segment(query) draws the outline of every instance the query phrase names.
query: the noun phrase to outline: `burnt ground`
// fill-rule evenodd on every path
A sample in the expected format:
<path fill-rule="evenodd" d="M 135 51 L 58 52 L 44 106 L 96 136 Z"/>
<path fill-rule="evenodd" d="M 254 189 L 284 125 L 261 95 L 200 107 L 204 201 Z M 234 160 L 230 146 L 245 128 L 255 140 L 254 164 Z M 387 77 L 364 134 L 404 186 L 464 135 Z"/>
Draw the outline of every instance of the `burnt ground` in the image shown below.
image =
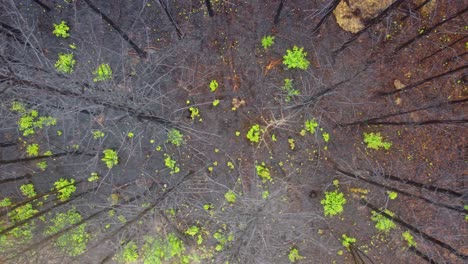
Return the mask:
<path fill-rule="evenodd" d="M 1 142 L 19 142 L 0 149 L 0 160 L 24 159 L 26 144 L 37 143 L 55 153 L 72 150 L 75 144 L 84 155 L 69 155 L 48 160 L 48 168 L 41 172 L 32 161 L 0 165 L 2 179 L 13 178 L 29 173 L 38 193 L 48 192 L 55 181 L 63 177 L 82 180 L 77 191 L 95 190 L 53 210 L 62 211 L 75 206 L 84 217 L 110 207 L 127 220 L 122 221 L 104 212 L 86 221 L 92 239 L 81 256 L 64 257 L 67 263 L 88 263 L 113 262 L 114 254 L 129 241 L 134 241 L 141 250 L 147 235 L 163 237 L 172 232 L 185 242 L 188 251 L 199 255 L 203 263 L 289 263 L 288 252 L 295 247 L 303 258 L 299 263 L 463 263 L 468 256 L 466 210 L 466 103 L 466 16 L 460 16 L 432 30 L 433 26 L 467 7 L 462 2 L 438 1 L 427 16 L 414 11 L 414 3 L 403 3 L 341 50 L 342 45 L 354 35 L 338 27 L 333 14 L 313 33 L 328 4 L 324 1 L 286 1 L 276 25 L 274 19 L 280 1 L 212 1 L 214 17 L 208 15 L 204 1 L 164 1 L 184 35 L 179 35 L 158 1 L 94 1 L 95 5 L 148 54 L 142 59 L 116 31 L 83 1 L 48 1 L 51 11 L 46 11 L 33 1 L 15 1 L 13 8 L 5 2 L 1 21 L 22 29 L 22 35 L 32 36 L 30 46 L 5 44 L 2 48 L 2 58 L 10 57 L 20 61 L 8 65 L 23 82 L 9 83 L 13 88 L 0 95 L 2 106 Z M 9 110 L 12 101 L 19 101 L 57 118 L 57 125 L 45 128 L 27 139 L 17 129 L 17 115 Z M 41 232 L 47 222 L 37 228 L 37 237 L 18 248 L 33 248 L 18 255 L 10 248 L 4 258 L 11 263 L 27 262 L 30 253 L 39 261 L 55 263 L 62 257 Z M 325 216 L 321 202 L 327 191 L 342 191 L 347 201 L 342 214 L 332 217 Z M 294 46 L 303 47 L 311 64 L 307 70 L 287 69 L 282 63 L 282 56 Z M 393 211 L 397 227 L 389 232 L 378 231 L 371 220 L 372 210 L 365 204 Z M 59 52 L 73 52 L 78 62 L 72 75 L 57 75 L 53 66 Z M 387 150 L 368 149 L 363 141 L 363 133 L 379 132 L 393 145 Z M 0 184 L 0 198 L 9 197 L 16 203 L 22 200 L 18 181 Z M 113 67 L 113 80 L 94 84 L 92 73 L 104 61 Z M 60 39 L 51 34 L 53 24 L 65 19 L 72 29 L 70 39 Z M 101 161 L 103 149 L 117 149 L 120 163 L 109 171 Z M 300 94 L 287 101 L 281 87 L 286 77 L 292 79 Z M 183 232 L 193 224 L 203 229 L 204 243 L 199 245 Z M 167 141 L 167 133 L 174 127 L 184 134 L 184 143 L 177 147 Z M 249 142 L 245 135 L 253 124 L 259 124 L 263 132 L 259 143 Z M 212 236 L 218 230 L 233 237 L 220 252 L 214 249 L 218 242 Z M 254 167 L 263 162 L 271 170 L 272 182 L 262 182 Z M 301 135 L 305 120 L 316 119 L 320 126 L 314 134 Z M 180 172 L 172 174 L 163 162 L 169 154 L 180 166 Z M 340 241 L 343 234 L 357 238 L 352 250 L 347 250 Z M 401 234 L 409 229 L 418 244 L 409 249 Z M 261 46 L 261 38 L 267 35 L 275 36 L 275 44 L 265 51 Z M 230 189 L 237 195 L 236 202 L 229 204 L 223 197 Z M 96 183 L 86 182 L 91 172 L 98 172 L 102 178 Z M 190 119 L 190 106 L 199 108 L 200 117 Z M 107 135 L 101 139 L 93 139 L 91 132 L 98 129 Z M 217 80 L 220 88 L 210 93 L 210 80 Z M 396 191 L 399 196 L 393 200 L 388 198 L 387 191 Z M 210 211 L 202 209 L 207 203 L 215 207 Z M 322 133 L 329 133 L 331 139 L 326 143 Z M 244 101 L 234 110 L 234 100 Z M 416 37 L 405 49 L 399 47 Z M 211 105 L 214 99 L 221 100 L 218 106 Z M 262 193 L 267 190 L 270 196 L 264 200 Z M 287 139 L 295 139 L 293 149 Z M 24 80 L 36 82 L 36 86 L 27 84 Z M 331 183 L 339 179 L 339 188 Z M 127 137 L 128 131 L 136 135 L 132 138 Z M 78 50 L 68 48 L 73 42 Z M 454 70 L 450 74 L 429 78 Z"/>

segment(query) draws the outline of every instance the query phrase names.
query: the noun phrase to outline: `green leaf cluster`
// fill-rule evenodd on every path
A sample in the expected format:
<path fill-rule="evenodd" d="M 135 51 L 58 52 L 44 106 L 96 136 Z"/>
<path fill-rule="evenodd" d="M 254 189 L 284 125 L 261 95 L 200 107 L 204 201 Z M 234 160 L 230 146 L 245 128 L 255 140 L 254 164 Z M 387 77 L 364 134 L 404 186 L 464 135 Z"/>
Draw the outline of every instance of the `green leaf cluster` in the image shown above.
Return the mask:
<path fill-rule="evenodd" d="M 118 159 L 119 161 L 118 155 L 116 151 L 112 149 L 105 149 L 103 152 L 104 156 L 101 160 L 105 163 L 108 168 L 108 169 L 112 169 L 112 167 L 118 164 Z"/>
<path fill-rule="evenodd" d="M 26 151 L 27 155 L 31 157 L 35 157 L 39 155 L 39 145 L 35 143 L 33 144 L 29 144 L 26 149 Z"/>
<path fill-rule="evenodd" d="M 70 36 L 70 34 L 68 33 L 70 29 L 66 22 L 62 20 L 60 24 L 53 24 L 54 28 L 53 33 L 56 37 L 59 37 L 66 38 Z"/>
<path fill-rule="evenodd" d="M 76 186 L 74 185 L 75 181 L 74 179 L 69 180 L 67 179 L 60 178 L 58 181 L 54 182 L 54 187 L 57 192 L 57 198 L 61 201 L 67 201 L 76 190 Z"/>
<path fill-rule="evenodd" d="M 296 68 L 306 70 L 309 66 L 310 62 L 306 59 L 307 52 L 304 52 L 304 48 L 299 48 L 295 45 L 292 50 L 286 50 L 287 54 L 283 56 L 283 63 L 290 69 L 294 69 Z"/>
<path fill-rule="evenodd" d="M 165 158 L 164 160 L 165 164 L 166 167 L 170 169 L 170 174 L 172 174 L 180 172 L 180 168 L 177 166 L 177 162 L 174 160 L 173 160 L 171 156 L 167 154 L 164 154 Z"/>
<path fill-rule="evenodd" d="M 190 258 L 184 255 L 186 250 L 183 241 L 178 238 L 171 232 L 165 239 L 151 237 L 146 238 L 146 242 L 143 247 L 143 264 L 153 264 L 176 263 L 181 263 L 186 264 L 190 263 Z"/>
<path fill-rule="evenodd" d="M 375 222 L 376 223 L 375 225 L 376 229 L 377 229 L 384 232 L 388 232 L 392 229 L 396 227 L 395 223 L 390 219 L 384 216 L 380 213 L 373 211 L 372 210 L 372 215 L 371 220 Z M 394 215 L 395 214 L 387 209 L 385 209 L 384 212 L 389 215 L 393 217 Z"/>
<path fill-rule="evenodd" d="M 24 221 L 32 217 L 39 212 L 35 209 L 34 209 L 31 203 L 28 203 L 24 205 L 14 209 L 8 213 L 9 220 L 13 224 Z M 33 230 L 35 226 L 34 221 L 23 224 L 22 225 L 11 230 L 10 232 L 13 236 L 22 240 L 28 240 L 32 238 L 33 234 Z"/>
<path fill-rule="evenodd" d="M 7 207 L 11 205 L 12 203 L 10 199 L 9 198 L 5 198 L 1 200 L 0 201 L 0 208 L 3 207 Z"/>
<path fill-rule="evenodd" d="M 310 132 L 310 134 L 314 134 L 319 124 L 318 123 L 315 118 L 314 119 L 306 120 L 305 123 L 305 130 L 308 132 Z"/>
<path fill-rule="evenodd" d="M 47 169 L 48 165 L 46 161 L 43 161 L 36 163 L 36 166 L 43 171 L 45 171 Z"/>
<path fill-rule="evenodd" d="M 260 125 L 258 124 L 254 124 L 248 131 L 246 136 L 249 141 L 256 143 L 258 143 L 260 139 L 261 132 Z"/>
<path fill-rule="evenodd" d="M 293 80 L 288 78 L 284 79 L 284 84 L 281 88 L 286 94 L 285 100 L 286 102 L 290 102 L 293 96 L 295 96 L 300 95 L 300 91 L 296 89 L 293 88 Z"/>
<path fill-rule="evenodd" d="M 74 56 L 72 53 L 62 54 L 64 53 L 59 53 L 59 55 L 58 59 L 55 64 L 55 67 L 58 72 L 63 73 L 70 74 L 73 72 L 75 64 L 76 64 L 76 59 L 75 61 Z"/>
<path fill-rule="evenodd" d="M 196 117 L 200 117 L 199 110 L 197 107 L 191 107 L 189 108 L 190 114 L 190 116 L 193 121 Z"/>
<path fill-rule="evenodd" d="M 226 201 L 229 203 L 235 203 L 237 199 L 237 198 L 234 192 L 230 190 L 227 192 L 226 192 L 224 196 Z"/>
<path fill-rule="evenodd" d="M 103 138 L 105 135 L 105 133 L 99 130 L 94 130 L 96 131 L 92 131 L 93 138 L 96 139 Z"/>
<path fill-rule="evenodd" d="M 38 110 L 27 110 L 23 104 L 19 102 L 16 101 L 12 102 L 11 110 L 20 114 L 21 115 L 18 121 L 18 129 L 23 132 L 23 136 L 28 136 L 34 134 L 37 128 L 41 129 L 45 126 L 50 126 L 56 124 L 56 119 L 48 116 L 39 116 Z"/>
<path fill-rule="evenodd" d="M 218 251 L 219 251 L 223 250 L 226 244 L 234 239 L 234 237 L 235 236 L 231 235 L 226 236 L 221 229 L 212 235 L 217 240 L 218 244 L 215 246 L 215 250 Z"/>
<path fill-rule="evenodd" d="M 139 256 L 138 252 L 138 248 L 136 244 L 132 241 L 128 242 L 130 243 L 127 243 L 115 258 L 116 261 L 120 263 L 132 263 L 138 261 Z"/>
<path fill-rule="evenodd" d="M 256 165 L 256 171 L 257 175 L 261 178 L 263 183 L 265 183 L 268 181 L 270 181 L 271 183 L 272 179 L 271 176 L 270 171 L 266 166 L 265 162 L 262 162 L 260 165 Z"/>
<path fill-rule="evenodd" d="M 339 214 L 343 212 L 344 208 L 343 209 L 344 203 L 345 205 L 347 201 L 343 193 L 342 193 L 337 190 L 330 192 L 325 192 L 325 198 L 321 200 L 321 204 L 322 204 L 324 208 L 324 212 L 325 216 L 334 216 Z"/>
<path fill-rule="evenodd" d="M 199 228 L 196 226 L 192 226 L 188 228 L 185 232 L 185 234 L 192 236 L 194 236 L 198 234 L 199 232 Z"/>
<path fill-rule="evenodd" d="M 29 198 L 31 198 L 37 195 L 36 190 L 35 192 L 34 185 L 31 183 L 27 184 L 24 184 L 20 186 L 20 189 L 23 195 Z"/>
<path fill-rule="evenodd" d="M 378 150 L 382 148 L 386 150 L 388 150 L 392 145 L 392 143 L 390 142 L 385 142 L 383 139 L 383 138 L 380 133 L 364 133 L 364 141 L 367 145 L 367 148 Z"/>
<path fill-rule="evenodd" d="M 167 135 L 167 142 L 169 142 L 176 146 L 180 146 L 183 142 L 184 143 L 183 135 L 179 130 L 175 129 L 170 129 Z"/>
<path fill-rule="evenodd" d="M 105 81 L 108 80 L 112 79 L 112 70 L 108 63 L 106 64 L 102 63 L 104 64 L 100 64 L 96 70 L 92 73 L 95 75 L 95 78 L 93 78 L 93 82 Z"/>
<path fill-rule="evenodd" d="M 209 85 L 211 92 L 215 92 L 219 86 L 218 82 L 215 80 L 211 80 L 210 84 Z"/>
<path fill-rule="evenodd" d="M 306 258 L 302 256 L 299 253 L 298 249 L 296 248 L 291 248 L 288 255 L 289 260 L 293 263 L 297 261 Z"/>
<path fill-rule="evenodd" d="M 274 41 L 275 37 L 273 36 L 264 36 L 261 41 L 262 46 L 265 50 L 272 46 L 274 43 Z"/>
<path fill-rule="evenodd" d="M 407 243 L 409 248 L 410 247 L 416 247 L 417 245 L 417 244 L 414 240 L 414 238 L 411 233 L 408 230 L 402 233 L 403 240 L 404 239 Z"/>
<path fill-rule="evenodd" d="M 62 235 L 58 237 L 54 244 L 64 252 L 71 256 L 77 256 L 85 252 L 88 242 L 90 238 L 90 234 L 86 230 L 86 224 L 84 223 L 66 232 Z M 55 217 L 51 219 L 52 224 L 45 232 L 46 235 L 53 235 L 70 226 L 74 225 L 78 223 L 82 220 L 81 214 L 77 212 L 74 207 L 66 212 L 59 213 L 55 215 Z"/>
<path fill-rule="evenodd" d="M 345 234 L 343 234 L 342 237 L 342 245 L 348 249 L 349 251 L 349 247 L 357 241 L 356 238 L 352 237 L 349 237 Z"/>

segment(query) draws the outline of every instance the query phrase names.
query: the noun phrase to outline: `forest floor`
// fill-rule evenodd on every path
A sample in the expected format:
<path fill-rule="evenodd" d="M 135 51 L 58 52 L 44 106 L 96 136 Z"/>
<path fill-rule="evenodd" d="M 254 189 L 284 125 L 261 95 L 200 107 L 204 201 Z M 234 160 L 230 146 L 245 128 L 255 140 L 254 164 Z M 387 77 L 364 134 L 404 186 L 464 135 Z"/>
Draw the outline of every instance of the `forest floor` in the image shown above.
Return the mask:
<path fill-rule="evenodd" d="M 212 1 L 214 16 L 209 16 L 204 1 L 166 1 L 182 35 L 178 33 L 158 1 L 95 1 L 95 5 L 122 29 L 148 56 L 139 56 L 106 21 L 99 18 L 84 1 L 52 1 L 53 10 L 46 12 L 32 1 L 17 1 L 18 10 L 36 27 L 31 31 L 41 44 L 44 68 L 52 68 L 58 52 L 73 52 L 78 63 L 70 79 L 50 78 L 44 73 L 22 74 L 45 85 L 64 87 L 63 83 L 82 82 L 90 85 L 63 89 L 80 94 L 69 101 L 52 99 L 54 92 L 33 93 L 34 89 L 27 89 L 21 94 L 1 95 L 5 121 L 0 136 L 0 142 L 10 142 L 21 136 L 16 127 L 17 117 L 9 110 L 12 101 L 20 101 L 57 116 L 58 124 L 40 131 L 20 144 L 0 148 L 0 160 L 25 157 L 26 144 L 39 143 L 42 149 L 67 150 L 74 148 L 88 155 L 49 159 L 46 171 L 35 168 L 36 161 L 0 165 L 6 176 L 0 179 L 0 198 L 10 197 L 18 203 L 18 182 L 1 183 L 3 179 L 32 174 L 28 179 L 40 193 L 49 191 L 53 182 L 62 177 L 81 180 L 79 192 L 97 188 L 91 197 L 73 202 L 83 215 L 92 215 L 95 209 L 112 208 L 116 215 L 106 214 L 90 221 L 91 243 L 81 257 L 74 256 L 69 260 L 77 263 L 124 262 L 120 249 L 135 242 L 140 261 L 147 261 L 146 235 L 165 237 L 173 233 L 186 244 L 185 260 L 180 254 L 166 263 L 426 263 L 462 263 L 468 258 L 466 208 L 466 99 L 468 95 L 466 65 L 466 18 L 457 18 L 431 31 L 432 26 L 467 7 L 447 1 L 436 1 L 420 11 L 407 11 L 423 1 L 412 1 L 393 10 L 374 25 L 371 20 L 390 5 L 392 1 L 380 1 L 383 7 L 370 11 L 361 6 L 351 22 L 371 26 L 359 35 L 346 31 L 331 12 L 321 27 L 315 28 L 332 1 L 286 0 L 276 24 L 279 1 Z M 283 62 L 286 52 L 295 46 L 303 48 L 310 64 L 307 69 L 289 69 Z M 333 192 L 342 193 L 346 201 L 343 210 L 334 216 L 324 213 L 324 200 Z M 105 84 L 93 84 L 91 68 L 104 61 L 113 69 L 113 79 Z M 50 33 L 52 24 L 67 20 L 71 27 L 71 38 L 61 40 Z M 117 149 L 120 164 L 108 170 L 101 161 L 103 149 Z M 380 142 L 392 145 L 374 150 L 364 139 L 371 133 L 381 136 Z M 264 36 L 274 36 L 274 44 L 267 48 L 261 47 Z M 174 144 L 169 133 L 179 130 L 181 144 Z M 286 79 L 290 79 L 296 92 L 290 94 L 284 89 Z M 402 235 L 409 231 L 417 246 L 410 246 Z M 90 172 L 99 172 L 99 182 L 87 182 Z M 249 133 L 258 124 L 258 140 L 249 140 Z M 349 246 L 345 246 L 343 235 L 357 239 Z M 104 131 L 105 137 L 92 138 L 92 131 Z M 291 255 L 296 248 L 301 256 L 292 262 Z M 194 226 L 200 229 L 193 236 L 187 230 Z M 172 167 L 167 165 L 168 158 L 177 163 Z M 218 85 L 216 89 L 209 89 L 214 80 Z M 379 230 L 378 224 L 392 226 Z M 70 50 L 69 44 L 78 46 L 77 50 Z"/>

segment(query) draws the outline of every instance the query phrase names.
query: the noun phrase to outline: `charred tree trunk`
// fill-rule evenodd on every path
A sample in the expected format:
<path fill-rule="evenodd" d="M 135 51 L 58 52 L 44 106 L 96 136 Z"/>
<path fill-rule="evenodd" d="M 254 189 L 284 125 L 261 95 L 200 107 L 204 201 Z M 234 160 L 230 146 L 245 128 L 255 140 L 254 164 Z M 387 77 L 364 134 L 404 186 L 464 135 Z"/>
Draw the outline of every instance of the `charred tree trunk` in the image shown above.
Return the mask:
<path fill-rule="evenodd" d="M 146 58 L 147 55 L 145 51 L 140 48 L 130 39 L 128 35 L 121 30 L 109 17 L 102 12 L 89 0 L 83 0 L 94 12 L 101 16 L 101 18 L 105 20 L 109 25 L 117 31 L 121 36 L 137 53 L 141 58 Z"/>
<path fill-rule="evenodd" d="M 381 210 L 374 205 L 370 203 L 364 199 L 361 199 L 360 203 L 365 206 L 371 209 L 372 210 L 377 212 L 386 218 L 393 221 L 417 234 L 422 236 L 425 239 L 429 241 L 446 249 L 455 255 L 465 260 L 468 259 L 468 255 L 466 255 L 456 250 L 456 249 L 449 245 L 431 236 L 412 225 L 411 225 L 396 217 L 388 214 L 384 211 Z"/>
<path fill-rule="evenodd" d="M 281 10 L 282 11 L 285 0 L 281 0 L 277 10 L 276 14 L 274 18 L 274 23 L 276 26 L 279 22 L 279 19 L 281 14 Z"/>
<path fill-rule="evenodd" d="M 214 16 L 214 11 L 213 13 L 212 6 L 210 0 L 205 0 L 205 2 L 209 16 L 212 17 Z"/>
<path fill-rule="evenodd" d="M 402 112 L 394 113 L 381 116 L 364 120 L 360 121 L 356 121 L 351 123 L 342 124 L 338 124 L 338 126 L 343 127 L 345 127 L 357 125 L 367 125 L 378 120 L 407 114 L 420 111 L 447 106 L 465 103 L 468 102 L 468 99 L 463 99 L 461 100 L 455 100 L 447 102 L 437 104 L 425 107 L 415 109 Z"/>
<path fill-rule="evenodd" d="M 324 16 L 321 18 L 319 22 L 316 26 L 312 31 L 312 34 L 314 34 L 320 27 L 325 21 L 333 12 L 341 1 L 342 0 L 333 0 L 333 1 L 327 9 Z"/>
<path fill-rule="evenodd" d="M 419 34 L 413 38 L 407 41 L 401 45 L 397 47 L 394 51 L 395 53 L 403 49 L 412 44 L 412 43 L 425 36 L 432 32 L 433 30 L 446 23 L 463 14 L 467 11 L 468 11 L 468 7 L 466 7 L 452 16 L 444 20 L 425 30 L 424 31 L 423 33 Z"/>
<path fill-rule="evenodd" d="M 335 55 L 347 48 L 347 46 L 354 42 L 359 36 L 365 32 L 372 26 L 380 22 L 388 13 L 394 9 L 395 9 L 406 0 L 398 0 L 394 2 L 383 11 L 376 17 L 370 20 L 370 22 L 362 29 L 356 33 L 347 41 L 337 50 L 333 52 Z"/>
<path fill-rule="evenodd" d="M 449 71 L 436 75 L 430 77 L 422 80 L 413 84 L 406 86 L 400 89 L 389 92 L 379 92 L 378 94 L 381 96 L 386 96 L 395 94 L 403 92 L 414 88 L 420 85 L 439 78 L 464 70 L 468 68 L 468 64 L 463 66 L 459 67 Z"/>

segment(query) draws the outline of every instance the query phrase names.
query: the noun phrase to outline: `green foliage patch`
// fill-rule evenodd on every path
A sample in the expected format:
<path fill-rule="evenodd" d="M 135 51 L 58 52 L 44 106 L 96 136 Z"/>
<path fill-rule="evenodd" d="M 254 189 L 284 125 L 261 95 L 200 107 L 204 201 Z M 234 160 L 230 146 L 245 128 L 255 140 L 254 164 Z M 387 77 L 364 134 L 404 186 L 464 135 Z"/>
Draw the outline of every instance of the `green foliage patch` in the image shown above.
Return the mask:
<path fill-rule="evenodd" d="M 54 182 L 54 187 L 57 192 L 57 198 L 61 201 L 67 201 L 76 190 L 76 186 L 74 185 L 75 181 L 74 179 L 69 179 L 71 180 L 60 178 L 58 181 Z"/>
<path fill-rule="evenodd" d="M 344 203 L 345 205 L 347 201 L 343 193 L 342 193 L 337 190 L 330 192 L 325 192 L 325 198 L 321 200 L 321 204 L 322 204 L 324 208 L 324 212 L 325 216 L 334 216 L 339 214 L 343 212 L 344 208 L 343 209 Z"/>
<path fill-rule="evenodd" d="M 111 168 L 118 164 L 118 159 L 119 161 L 118 155 L 116 151 L 112 149 L 105 149 L 103 152 L 104 156 L 101 160 L 105 163 L 108 169 L 113 169 Z"/>
<path fill-rule="evenodd" d="M 273 36 L 264 36 L 261 41 L 262 46 L 265 50 L 272 46 L 274 43 L 274 41 L 275 37 Z"/>
<path fill-rule="evenodd" d="M 169 142 L 176 146 L 181 146 L 184 142 L 183 135 L 179 130 L 175 129 L 172 129 L 168 131 L 167 138 L 167 142 Z"/>
<path fill-rule="evenodd" d="M 210 84 L 209 85 L 211 92 L 214 92 L 218 89 L 219 85 L 217 81 L 215 80 L 211 80 Z"/>
<path fill-rule="evenodd" d="M 31 144 L 27 146 L 26 151 L 27 155 L 30 157 L 35 157 L 39 155 L 39 145 L 35 143 L 33 144 Z"/>
<path fill-rule="evenodd" d="M 392 145 L 392 143 L 390 142 L 385 142 L 383 138 L 380 133 L 364 133 L 364 141 L 367 145 L 367 148 L 378 150 L 382 148 L 386 150 L 388 150 Z"/>
<path fill-rule="evenodd" d="M 55 67 L 57 71 L 61 73 L 70 74 L 73 72 L 75 64 L 76 64 L 76 60 L 74 59 L 74 55 L 71 53 L 66 54 L 60 53 L 58 59 L 55 64 Z"/>
<path fill-rule="evenodd" d="M 59 24 L 53 24 L 54 28 L 53 33 L 56 37 L 67 38 L 71 35 L 67 32 L 69 32 L 70 28 L 65 21 L 61 21 L 61 23 Z"/>
<path fill-rule="evenodd" d="M 384 232 L 388 232 L 392 229 L 396 227 L 395 223 L 390 219 L 384 216 L 380 213 L 373 211 L 372 212 L 371 220 L 375 222 L 375 225 L 376 229 Z M 394 215 L 395 214 L 387 209 L 385 209 L 384 212 L 389 215 L 393 217 Z"/>
<path fill-rule="evenodd" d="M 284 79 L 284 84 L 281 88 L 286 94 L 285 100 L 286 102 L 290 102 L 294 95 L 295 96 L 300 95 L 300 91 L 296 89 L 293 88 L 293 80 L 288 78 Z"/>
<path fill-rule="evenodd" d="M 266 166 L 265 162 L 262 162 L 260 165 L 256 165 L 256 169 L 257 175 L 261 178 L 263 183 L 265 183 L 268 181 L 270 181 L 271 183 L 272 180 L 271 176 L 270 171 Z"/>
<path fill-rule="evenodd" d="M 260 139 L 261 132 L 260 125 L 258 124 L 254 124 L 248 131 L 246 136 L 249 141 L 256 143 L 258 143 Z"/>
<path fill-rule="evenodd" d="M 107 64 L 103 63 L 104 64 L 100 64 L 96 70 L 92 73 L 95 75 L 95 78 L 93 78 L 93 82 L 105 81 L 108 80 L 112 79 L 112 71 L 111 67 Z"/>
<path fill-rule="evenodd" d="M 230 190 L 227 192 L 226 192 L 224 196 L 226 201 L 229 203 L 235 203 L 237 199 L 237 198 L 234 192 Z"/>
<path fill-rule="evenodd" d="M 298 48 L 297 46 L 293 46 L 292 50 L 286 50 L 287 54 L 283 56 L 283 63 L 290 69 L 296 69 L 296 68 L 305 70 L 308 69 L 310 63 L 306 58 L 307 53 L 305 51 L 304 53 L 304 48 Z"/>
<path fill-rule="evenodd" d="M 21 115 L 18 121 L 18 127 L 19 131 L 23 131 L 23 136 L 28 136 L 34 134 L 36 129 L 41 129 L 45 126 L 50 126 L 56 124 L 56 119 L 49 116 L 39 116 L 38 110 L 27 110 L 25 106 L 22 103 L 15 101 L 12 102 L 11 110 L 20 114 Z"/>
<path fill-rule="evenodd" d="M 20 189 L 23 195 L 29 198 L 31 198 L 37 195 L 36 190 L 35 192 L 34 185 L 31 183 L 27 184 L 24 184 L 20 186 Z"/>
<path fill-rule="evenodd" d="M 357 241 L 356 238 L 352 237 L 349 237 L 345 234 L 343 234 L 342 237 L 342 245 L 348 249 L 349 251 L 349 247 Z"/>
<path fill-rule="evenodd" d="M 407 243 L 409 248 L 410 247 L 416 247 L 417 245 L 417 244 L 414 240 L 414 238 L 411 233 L 408 230 L 402 233 L 403 240 L 404 239 Z"/>
<path fill-rule="evenodd" d="M 139 256 L 138 252 L 138 248 L 135 242 L 131 241 L 125 245 L 115 258 L 116 261 L 120 263 L 132 263 L 138 261 Z"/>
<path fill-rule="evenodd" d="M 296 248 L 291 248 L 288 254 L 288 259 L 293 263 L 294 263 L 299 260 L 306 258 L 304 257 L 299 254 L 299 250 Z"/>
<path fill-rule="evenodd" d="M 88 242 L 90 238 L 90 234 L 86 230 L 86 224 L 84 223 L 66 232 L 62 235 L 58 237 L 54 244 L 60 249 L 64 252 L 70 256 L 77 256 L 85 252 Z M 81 214 L 77 212 L 74 207 L 66 212 L 59 213 L 55 215 L 55 217 L 51 219 L 52 225 L 48 227 L 44 234 L 48 235 L 53 235 L 70 226 L 74 225 L 78 223 L 82 220 Z"/>
<path fill-rule="evenodd" d="M 142 249 L 143 253 L 143 264 L 153 264 L 176 263 L 186 264 L 190 263 L 190 257 L 184 255 L 186 249 L 184 245 L 183 241 L 178 238 L 171 232 L 165 239 L 151 237 L 147 237 L 144 245 Z"/>
<path fill-rule="evenodd" d="M 165 164 L 166 167 L 170 169 L 170 174 L 174 174 L 180 172 L 180 168 L 177 166 L 177 162 L 174 160 L 173 160 L 171 156 L 167 154 L 164 154 L 165 158 L 164 160 Z"/>

